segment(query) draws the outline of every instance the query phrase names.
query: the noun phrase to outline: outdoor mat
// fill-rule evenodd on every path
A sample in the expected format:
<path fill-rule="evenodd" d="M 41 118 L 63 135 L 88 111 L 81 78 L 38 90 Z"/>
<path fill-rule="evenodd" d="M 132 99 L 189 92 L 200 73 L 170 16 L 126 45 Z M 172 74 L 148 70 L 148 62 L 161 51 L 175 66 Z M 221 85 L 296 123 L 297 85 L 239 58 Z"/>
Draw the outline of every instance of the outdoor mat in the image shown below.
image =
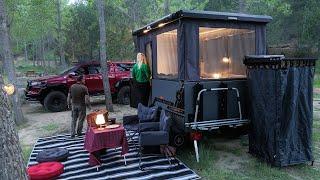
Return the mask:
<path fill-rule="evenodd" d="M 101 157 L 103 165 L 98 169 L 94 166 L 89 166 L 88 162 L 89 156 L 88 152 L 84 148 L 84 136 L 76 137 L 72 140 L 68 134 L 55 135 L 57 136 L 41 138 L 38 139 L 29 158 L 28 166 L 36 164 L 36 155 L 40 152 L 45 149 L 58 147 L 69 149 L 69 156 L 67 161 L 63 162 L 65 167 L 64 172 L 58 179 L 133 179 L 137 180 L 154 179 L 177 179 L 181 180 L 186 179 L 199 179 L 200 177 L 193 171 L 181 162 L 175 165 L 169 170 L 153 170 L 141 171 L 138 166 L 139 162 L 139 156 L 136 150 L 135 150 L 133 142 L 129 142 L 129 151 L 126 157 L 127 164 L 125 167 L 123 158 L 121 155 L 121 148 L 113 149 L 108 149 L 106 154 Z M 157 156 L 151 156 L 144 155 L 142 161 L 154 168 L 166 168 L 170 166 L 166 158 Z"/>

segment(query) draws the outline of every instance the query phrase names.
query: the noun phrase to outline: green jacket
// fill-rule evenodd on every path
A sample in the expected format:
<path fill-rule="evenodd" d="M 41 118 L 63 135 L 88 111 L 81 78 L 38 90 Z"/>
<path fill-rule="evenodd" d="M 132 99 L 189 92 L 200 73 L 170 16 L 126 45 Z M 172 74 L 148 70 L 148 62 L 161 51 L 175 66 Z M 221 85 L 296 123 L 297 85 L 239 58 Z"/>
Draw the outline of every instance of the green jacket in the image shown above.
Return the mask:
<path fill-rule="evenodd" d="M 137 64 L 136 63 L 133 67 L 132 72 L 132 77 L 138 82 L 142 83 L 149 82 L 151 75 L 150 69 L 148 65 L 146 64 L 142 64 L 140 68 L 140 70 Z"/>

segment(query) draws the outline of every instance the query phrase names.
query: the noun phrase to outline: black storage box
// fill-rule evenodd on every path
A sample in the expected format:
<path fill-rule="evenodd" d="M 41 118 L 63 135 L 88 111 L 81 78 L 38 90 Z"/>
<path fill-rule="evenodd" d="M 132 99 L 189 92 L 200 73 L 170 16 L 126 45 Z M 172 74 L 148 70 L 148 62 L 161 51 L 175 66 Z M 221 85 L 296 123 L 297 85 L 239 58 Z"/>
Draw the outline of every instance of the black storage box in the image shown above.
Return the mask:
<path fill-rule="evenodd" d="M 280 55 L 268 56 L 246 56 L 244 62 L 247 67 L 247 75 L 249 88 L 250 102 L 250 116 L 251 124 L 249 136 L 249 153 L 258 157 L 275 166 L 285 166 L 313 161 L 312 148 L 312 134 L 313 112 L 313 81 L 315 69 L 315 63 L 316 59 L 306 58 L 300 58 L 290 59 Z"/>

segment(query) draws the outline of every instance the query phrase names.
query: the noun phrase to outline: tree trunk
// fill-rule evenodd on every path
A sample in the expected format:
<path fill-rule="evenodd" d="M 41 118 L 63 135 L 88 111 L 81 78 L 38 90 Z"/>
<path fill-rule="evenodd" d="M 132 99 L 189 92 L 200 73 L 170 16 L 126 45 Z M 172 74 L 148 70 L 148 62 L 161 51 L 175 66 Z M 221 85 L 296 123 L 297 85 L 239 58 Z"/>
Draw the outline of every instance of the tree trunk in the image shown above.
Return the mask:
<path fill-rule="evenodd" d="M 164 5 L 164 15 L 166 15 L 170 14 L 170 9 L 169 6 L 170 8 L 169 1 L 170 0 L 165 0 Z"/>
<path fill-rule="evenodd" d="M 245 1 L 247 0 L 240 0 L 238 1 L 239 5 L 239 12 L 244 13 L 246 12 L 246 2 Z"/>
<path fill-rule="evenodd" d="M 46 39 L 47 46 L 46 49 L 48 49 L 46 50 L 50 52 L 50 48 L 49 43 L 50 45 L 50 39 L 48 35 Z M 52 63 L 51 59 L 48 59 L 47 63 L 48 67 L 51 67 L 51 61 Z"/>
<path fill-rule="evenodd" d="M 42 66 L 42 62 L 41 49 L 39 39 L 37 42 L 37 64 L 38 66 Z"/>
<path fill-rule="evenodd" d="M 66 70 L 67 66 L 65 58 L 65 54 L 63 46 L 63 41 L 61 35 L 62 30 L 61 25 L 61 5 L 60 0 L 56 0 L 57 12 L 57 18 L 58 30 L 57 34 L 58 32 L 58 38 L 59 50 L 60 60 L 60 64 L 64 70 L 65 68 Z"/>
<path fill-rule="evenodd" d="M 26 41 L 24 45 L 25 57 L 25 61 L 28 61 L 28 55 L 27 44 Z"/>
<path fill-rule="evenodd" d="M 45 43 L 43 38 L 42 36 L 40 43 L 41 47 L 40 45 L 41 49 L 41 54 L 42 60 L 42 64 L 44 68 L 46 67 L 46 63 L 45 52 L 45 47 L 44 49 Z"/>
<path fill-rule="evenodd" d="M 32 45 L 33 53 L 32 57 L 33 63 L 34 68 L 36 64 L 35 65 L 36 57 L 35 59 L 36 53 L 35 44 L 33 41 Z"/>
<path fill-rule="evenodd" d="M 15 129 L 14 119 L 12 114 L 12 110 L 10 108 L 10 104 L 8 98 L 4 92 L 0 88 L 0 143 L 2 148 L 0 150 L 0 156 L 1 160 L 0 167 L 0 179 L 7 180 L 13 180 L 20 179 L 22 180 L 27 179 L 26 170 L 24 163 L 22 154 L 22 150 L 20 146 L 18 135 Z M 2 76 L 0 73 L 0 86 L 3 86 L 3 81 Z M 4 0 L 0 0 L 0 5 L 2 2 Z"/>
<path fill-rule="evenodd" d="M 138 28 L 139 28 L 141 24 L 140 24 L 139 11 L 140 7 L 138 3 L 140 3 L 136 0 L 127 0 L 125 1 L 127 8 L 128 6 L 128 16 L 130 17 L 131 21 L 131 30 L 133 31 Z"/>
<path fill-rule="evenodd" d="M 0 29 L 2 37 L 1 37 L 3 44 L 3 52 L 4 60 L 8 66 L 5 70 L 7 71 L 8 77 L 9 82 L 15 85 L 16 89 L 17 87 L 17 80 L 15 72 L 14 62 L 12 56 L 12 52 L 10 46 L 10 41 L 8 28 L 7 23 L 7 16 L 6 16 L 4 0 L 0 0 L 0 25 L 1 25 Z M 15 122 L 18 124 L 22 124 L 24 122 L 24 118 L 22 113 L 20 101 L 19 97 L 19 93 L 15 93 L 11 99 L 12 100 L 13 110 L 15 118 Z"/>
<path fill-rule="evenodd" d="M 39 41 L 35 42 L 35 54 L 36 66 L 39 66 L 39 57 L 38 46 L 38 42 Z"/>
<path fill-rule="evenodd" d="M 76 43 L 72 42 L 72 61 L 75 62 L 75 44 Z"/>
<path fill-rule="evenodd" d="M 15 112 L 15 119 L 12 114 L 12 113 L 7 96 L 2 90 L 2 87 L 0 90 L 0 145 L 1 143 L 0 156 L 1 160 L 0 167 L 0 179 L 7 180 L 13 180 L 20 179 L 22 180 L 27 179 L 26 171 L 23 160 L 22 151 L 20 146 L 18 136 L 15 130 L 14 118 L 17 122 L 17 107 L 17 103 L 11 103 L 15 106 L 12 111 Z M 6 70 L 11 73 L 8 74 L 11 82 L 12 78 L 10 75 L 14 74 L 14 78 L 15 76 L 11 53 L 9 36 L 7 24 L 7 17 L 6 17 L 4 0 L 0 0 L 0 30 L 1 38 L 3 43 L 4 61 L 11 61 L 10 66 L 11 69 Z M 0 74 L 0 88 L 3 84 L 2 74 Z"/>
<path fill-rule="evenodd" d="M 113 111 L 113 106 L 112 101 L 110 88 L 108 74 L 107 60 L 106 47 L 106 36 L 105 21 L 105 17 L 104 13 L 105 11 L 105 7 L 104 0 L 97 0 L 97 5 L 99 22 L 100 36 L 100 61 L 102 73 L 104 90 L 105 95 L 106 107 L 108 111 Z"/>

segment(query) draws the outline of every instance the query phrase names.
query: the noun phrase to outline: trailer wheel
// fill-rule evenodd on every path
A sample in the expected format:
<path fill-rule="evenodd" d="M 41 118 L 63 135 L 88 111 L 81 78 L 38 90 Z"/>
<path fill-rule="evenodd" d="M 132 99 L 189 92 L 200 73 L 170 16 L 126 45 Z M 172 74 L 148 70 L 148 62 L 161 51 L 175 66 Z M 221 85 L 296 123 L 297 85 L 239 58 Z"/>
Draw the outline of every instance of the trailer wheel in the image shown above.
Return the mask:
<path fill-rule="evenodd" d="M 181 147 L 185 142 L 185 136 L 182 134 L 175 134 L 173 137 L 173 145 L 176 147 Z"/>

